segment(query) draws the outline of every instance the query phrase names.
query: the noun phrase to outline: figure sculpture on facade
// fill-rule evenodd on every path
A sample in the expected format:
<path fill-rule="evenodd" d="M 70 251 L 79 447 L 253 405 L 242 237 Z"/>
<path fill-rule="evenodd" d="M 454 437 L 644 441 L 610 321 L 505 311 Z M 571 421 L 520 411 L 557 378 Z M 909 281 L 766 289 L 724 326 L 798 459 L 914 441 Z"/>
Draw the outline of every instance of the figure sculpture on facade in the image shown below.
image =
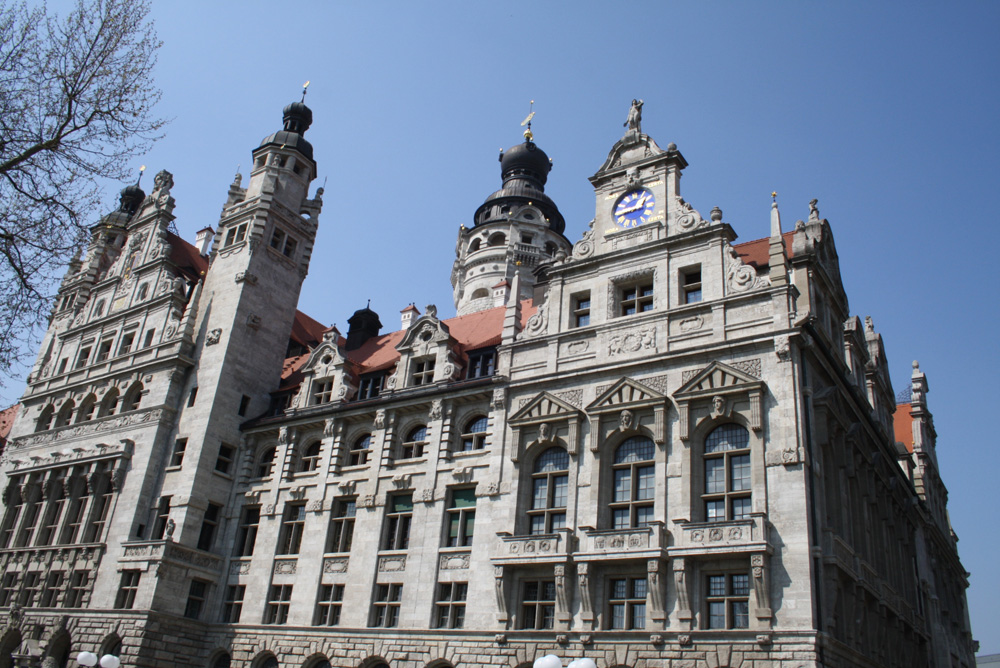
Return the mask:
<path fill-rule="evenodd" d="M 628 115 L 627 120 L 624 125 L 629 131 L 633 131 L 637 134 L 641 132 L 641 118 L 643 102 L 642 100 L 633 99 Z"/>

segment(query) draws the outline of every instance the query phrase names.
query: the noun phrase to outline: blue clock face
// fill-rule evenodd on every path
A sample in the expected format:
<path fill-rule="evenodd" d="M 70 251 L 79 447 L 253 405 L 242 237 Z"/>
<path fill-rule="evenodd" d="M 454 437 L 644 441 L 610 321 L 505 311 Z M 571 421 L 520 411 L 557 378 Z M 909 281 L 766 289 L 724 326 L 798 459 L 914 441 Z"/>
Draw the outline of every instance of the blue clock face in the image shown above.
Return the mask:
<path fill-rule="evenodd" d="M 652 193 L 643 187 L 626 192 L 616 203 L 613 215 L 617 226 L 623 228 L 633 228 L 646 222 L 652 217 L 655 205 L 655 199 Z"/>

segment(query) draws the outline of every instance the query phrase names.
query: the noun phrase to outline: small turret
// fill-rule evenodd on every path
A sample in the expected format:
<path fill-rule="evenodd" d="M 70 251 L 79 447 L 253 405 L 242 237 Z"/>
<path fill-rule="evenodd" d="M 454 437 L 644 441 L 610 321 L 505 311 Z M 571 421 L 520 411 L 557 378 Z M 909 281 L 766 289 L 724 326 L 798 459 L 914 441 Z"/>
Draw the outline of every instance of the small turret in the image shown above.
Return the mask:
<path fill-rule="evenodd" d="M 378 336 L 380 330 L 382 326 L 378 314 L 366 306 L 365 308 L 356 311 L 348 320 L 349 328 L 347 336 L 346 350 L 349 351 L 359 348 L 370 339 Z"/>

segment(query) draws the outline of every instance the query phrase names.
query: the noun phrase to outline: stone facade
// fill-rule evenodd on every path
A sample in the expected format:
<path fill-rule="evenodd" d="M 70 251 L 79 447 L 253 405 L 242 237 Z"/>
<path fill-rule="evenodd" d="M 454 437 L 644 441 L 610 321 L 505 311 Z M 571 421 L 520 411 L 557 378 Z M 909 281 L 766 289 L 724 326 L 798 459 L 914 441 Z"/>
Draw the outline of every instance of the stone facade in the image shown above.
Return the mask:
<path fill-rule="evenodd" d="M 543 189 L 551 165 L 531 139 L 501 155 L 503 184 L 460 230 L 452 274 L 457 317 L 440 319 L 434 306 L 403 309 L 401 330 L 383 335 L 378 315 L 366 308 L 354 313 L 346 337 L 294 311 L 318 227 L 322 190 L 307 196 L 316 168 L 305 134 L 312 114 L 302 103 L 285 108 L 285 127 L 256 148 L 249 184 L 232 183 L 218 226 L 190 245 L 172 234 L 171 175 L 162 171 L 149 197 L 135 186 L 123 191 L 121 208 L 96 224 L 85 253 L 71 263 L 2 461 L 4 514 L 0 530 L 0 665 L 67 665 L 78 650 L 118 654 L 125 666 L 355 667 L 524 666 L 543 654 L 593 658 L 600 667 L 747 668 L 973 666 L 965 593 L 967 582 L 946 515 L 947 493 L 938 473 L 926 378 L 914 362 L 910 403 L 896 406 L 881 336 L 849 313 L 830 226 L 812 201 L 808 218 L 785 232 L 775 203 L 768 238 L 741 244 L 718 208 L 706 220 L 680 196 L 680 176 L 687 163 L 673 143 L 662 149 L 640 129 L 641 103 L 634 103 L 627 130 L 594 178 L 596 217 L 575 244 L 565 238 L 563 218 Z"/>

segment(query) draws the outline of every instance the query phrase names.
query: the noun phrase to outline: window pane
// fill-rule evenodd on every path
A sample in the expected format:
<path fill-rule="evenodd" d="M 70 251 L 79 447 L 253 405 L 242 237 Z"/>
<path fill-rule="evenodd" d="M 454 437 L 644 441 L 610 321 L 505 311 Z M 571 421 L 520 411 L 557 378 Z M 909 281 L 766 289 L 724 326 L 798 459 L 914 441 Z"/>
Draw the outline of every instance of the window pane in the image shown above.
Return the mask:
<path fill-rule="evenodd" d="M 712 575 L 708 577 L 708 587 L 710 596 L 726 596 L 726 590 L 725 575 Z"/>
<path fill-rule="evenodd" d="M 413 510 L 412 495 L 400 495 L 393 497 L 392 505 L 392 512 L 409 512 Z"/>
<path fill-rule="evenodd" d="M 627 587 L 628 581 L 624 579 L 611 580 L 610 589 L 610 595 L 612 599 L 624 599 L 628 597 L 628 589 Z"/>
<path fill-rule="evenodd" d="M 725 521 L 725 500 L 714 500 L 706 502 L 706 518 L 708 522 L 721 521 Z"/>
<path fill-rule="evenodd" d="M 551 529 L 553 532 L 559 529 L 562 529 L 566 527 L 566 517 L 565 513 L 556 513 L 550 515 L 551 523 Z"/>
<path fill-rule="evenodd" d="M 730 460 L 731 464 L 731 491 L 750 490 L 750 455 L 739 455 L 737 456 L 732 456 Z"/>
<path fill-rule="evenodd" d="M 637 469 L 638 482 L 635 499 L 638 500 L 649 500 L 654 498 L 655 487 L 654 476 L 655 469 L 651 465 Z"/>
<path fill-rule="evenodd" d="M 547 507 L 547 499 L 548 479 L 543 477 L 544 478 L 536 478 L 533 482 L 534 484 L 532 504 L 532 509 L 539 509 Z"/>
<path fill-rule="evenodd" d="M 645 627 L 646 605 L 642 603 L 632 605 L 632 629 L 642 629 Z"/>
<path fill-rule="evenodd" d="M 645 598 L 647 595 L 647 582 L 646 578 L 637 578 L 632 581 L 632 598 Z"/>
<path fill-rule="evenodd" d="M 618 448 L 615 453 L 615 464 L 619 464 L 652 460 L 654 456 L 655 449 L 652 441 L 645 437 L 632 437 L 623 442 Z"/>
<path fill-rule="evenodd" d="M 731 577 L 731 581 L 732 595 L 737 596 L 749 596 L 749 574 L 733 574 Z"/>
<path fill-rule="evenodd" d="M 531 534 L 536 535 L 545 534 L 545 519 L 544 515 L 536 515 L 531 517 Z"/>
<path fill-rule="evenodd" d="M 721 458 L 705 459 L 705 491 L 710 494 L 717 493 L 723 493 L 726 491 L 725 486 L 725 460 Z"/>
<path fill-rule="evenodd" d="M 614 502 L 627 502 L 631 500 L 631 469 L 620 469 L 614 471 Z"/>
<path fill-rule="evenodd" d="M 555 601 L 556 597 L 555 581 L 546 581 L 541 584 L 543 585 L 542 592 L 542 598 L 539 600 Z"/>
<path fill-rule="evenodd" d="M 567 503 L 568 477 L 566 476 L 557 476 L 553 478 L 553 493 L 552 506 L 550 507 L 559 508 L 566 507 Z"/>
<path fill-rule="evenodd" d="M 733 601 L 732 604 L 733 628 L 744 629 L 749 627 L 748 601 Z"/>
<path fill-rule="evenodd" d="M 631 527 L 630 516 L 629 509 L 625 508 L 623 509 L 617 509 L 613 510 L 613 529 L 626 529 Z"/>
<path fill-rule="evenodd" d="M 568 470 L 569 464 L 569 456 L 567 451 L 561 448 L 555 447 L 547 450 L 536 460 L 534 472 L 537 473 Z"/>
<path fill-rule="evenodd" d="M 705 447 L 705 452 L 710 453 L 741 449 L 749 447 L 749 434 L 745 428 L 739 425 L 733 424 L 726 424 L 718 427 L 710 433 L 706 440 Z"/>
<path fill-rule="evenodd" d="M 738 498 L 732 499 L 732 519 L 747 519 L 750 517 L 751 509 L 751 499 L 748 497 Z"/>
<path fill-rule="evenodd" d="M 457 508 L 474 507 L 476 504 L 475 489 L 464 489 L 462 490 L 454 490 L 452 496 L 453 502 L 452 507 Z"/>
<path fill-rule="evenodd" d="M 709 619 L 708 628 L 713 629 L 722 629 L 726 627 L 725 601 L 713 601 L 709 603 Z"/>
<path fill-rule="evenodd" d="M 611 606 L 611 612 L 612 616 L 611 625 L 612 629 L 625 629 L 625 604 L 615 604 Z"/>
<path fill-rule="evenodd" d="M 641 506 L 636 508 L 636 527 L 641 527 L 648 526 L 654 519 L 653 506 Z"/>

